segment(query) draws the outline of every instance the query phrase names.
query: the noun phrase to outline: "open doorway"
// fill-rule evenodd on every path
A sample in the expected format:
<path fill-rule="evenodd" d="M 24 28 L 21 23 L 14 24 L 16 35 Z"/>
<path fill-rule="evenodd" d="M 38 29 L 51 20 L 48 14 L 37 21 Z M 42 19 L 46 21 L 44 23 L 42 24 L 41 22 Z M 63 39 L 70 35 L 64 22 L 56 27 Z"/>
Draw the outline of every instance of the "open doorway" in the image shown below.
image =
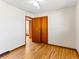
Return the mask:
<path fill-rule="evenodd" d="M 25 16 L 25 32 L 26 40 L 25 38 L 26 43 L 30 40 L 31 42 L 32 38 L 32 19 L 34 18 L 27 16 Z"/>

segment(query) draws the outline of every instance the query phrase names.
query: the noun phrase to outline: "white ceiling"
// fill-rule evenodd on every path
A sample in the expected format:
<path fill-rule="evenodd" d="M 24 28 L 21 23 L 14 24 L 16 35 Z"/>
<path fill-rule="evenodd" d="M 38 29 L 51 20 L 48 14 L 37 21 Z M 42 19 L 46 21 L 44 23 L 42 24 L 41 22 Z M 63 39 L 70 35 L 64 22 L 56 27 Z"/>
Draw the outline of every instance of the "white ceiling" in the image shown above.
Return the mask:
<path fill-rule="evenodd" d="M 40 13 L 50 11 L 61 8 L 70 7 L 75 5 L 76 4 L 76 0 L 44 0 L 39 2 L 40 4 L 40 9 L 37 8 L 32 5 L 33 4 L 28 3 L 29 1 L 33 1 L 31 0 L 4 0 L 4 1 L 17 7 L 26 11 L 33 13 Z"/>

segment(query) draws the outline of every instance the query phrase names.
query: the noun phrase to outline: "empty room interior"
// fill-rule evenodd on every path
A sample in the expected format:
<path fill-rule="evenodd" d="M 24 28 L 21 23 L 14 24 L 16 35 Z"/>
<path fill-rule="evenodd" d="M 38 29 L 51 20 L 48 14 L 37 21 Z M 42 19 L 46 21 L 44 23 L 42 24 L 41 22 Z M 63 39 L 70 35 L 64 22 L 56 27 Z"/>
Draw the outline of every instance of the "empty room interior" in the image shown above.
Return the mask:
<path fill-rule="evenodd" d="M 79 0 L 0 0 L 0 59 L 79 59 Z"/>

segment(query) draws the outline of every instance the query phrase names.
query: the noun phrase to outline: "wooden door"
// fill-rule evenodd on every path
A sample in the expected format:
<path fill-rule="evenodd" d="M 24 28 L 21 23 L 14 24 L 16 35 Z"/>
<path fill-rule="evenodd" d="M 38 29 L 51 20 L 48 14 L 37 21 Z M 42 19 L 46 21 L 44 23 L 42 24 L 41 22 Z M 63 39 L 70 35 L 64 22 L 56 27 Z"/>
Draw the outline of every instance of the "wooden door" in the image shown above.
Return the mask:
<path fill-rule="evenodd" d="M 42 21 L 41 25 L 42 29 L 41 27 L 42 31 L 42 41 L 41 39 L 42 43 L 48 43 L 48 18 L 49 17 L 45 16 L 41 18 L 41 23 Z"/>
<path fill-rule="evenodd" d="M 40 18 L 34 18 L 32 21 L 32 42 L 35 42 L 40 43 L 41 41 L 41 23 Z"/>
<path fill-rule="evenodd" d="M 35 42 L 44 43 L 48 43 L 48 17 L 46 16 L 42 17 L 38 17 L 33 19 L 32 22 L 32 41 Z"/>

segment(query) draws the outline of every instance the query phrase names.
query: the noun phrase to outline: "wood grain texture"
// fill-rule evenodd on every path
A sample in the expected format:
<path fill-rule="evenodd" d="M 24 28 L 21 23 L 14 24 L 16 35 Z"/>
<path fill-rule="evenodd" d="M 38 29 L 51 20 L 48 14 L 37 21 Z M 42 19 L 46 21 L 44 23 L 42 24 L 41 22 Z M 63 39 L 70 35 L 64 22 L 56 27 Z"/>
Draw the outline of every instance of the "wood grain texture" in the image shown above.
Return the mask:
<path fill-rule="evenodd" d="M 0 59 L 24 59 L 25 55 L 24 57 L 25 53 L 25 46 L 23 46 L 19 48 L 12 51 L 4 56 L 0 57 Z"/>
<path fill-rule="evenodd" d="M 32 40 L 33 42 L 46 43 L 47 45 L 48 41 L 48 17 L 47 16 L 43 16 L 41 17 L 37 17 L 33 18 L 32 23 Z"/>
<path fill-rule="evenodd" d="M 42 31 L 41 29 L 42 33 L 41 36 L 42 34 L 42 41 L 40 42 L 48 44 L 48 17 L 46 16 L 43 17 L 41 17 L 41 27 Z"/>
<path fill-rule="evenodd" d="M 62 47 L 53 46 L 45 44 L 41 43 L 43 44 L 39 43 L 35 43 L 31 42 L 31 38 L 30 41 L 28 37 L 27 36 L 26 48 L 25 59 L 79 59 L 79 57 L 75 50 L 71 49 L 61 48 Z"/>
<path fill-rule="evenodd" d="M 40 43 L 41 42 L 40 38 L 41 40 L 41 24 L 40 20 L 42 19 L 39 18 L 33 18 L 32 23 L 32 40 L 33 42 L 37 42 Z"/>
<path fill-rule="evenodd" d="M 31 39 L 29 40 L 29 37 L 27 37 L 27 42 L 26 42 L 26 49 L 25 49 L 25 46 L 24 46 L 11 52 L 12 52 L 2 57 L 0 57 L 0 59 L 79 59 L 79 56 L 75 50 L 72 50 L 72 49 L 66 49 L 66 48 L 57 47 L 57 46 L 51 46 L 51 45 L 47 45 L 47 44 L 34 43 L 31 41 Z M 26 51 L 25 50 L 26 50 Z"/>

